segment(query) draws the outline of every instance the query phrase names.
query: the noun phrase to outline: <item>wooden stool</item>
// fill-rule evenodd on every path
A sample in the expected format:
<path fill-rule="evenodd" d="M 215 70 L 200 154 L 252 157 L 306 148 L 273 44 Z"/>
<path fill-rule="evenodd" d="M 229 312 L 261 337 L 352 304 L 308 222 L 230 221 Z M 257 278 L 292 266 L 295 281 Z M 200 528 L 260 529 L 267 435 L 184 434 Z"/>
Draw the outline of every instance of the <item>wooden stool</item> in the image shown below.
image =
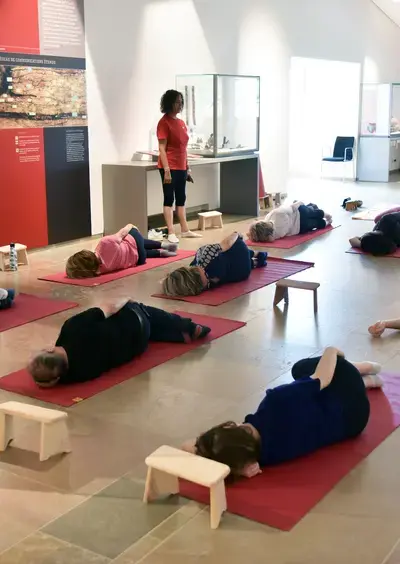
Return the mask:
<path fill-rule="evenodd" d="M 223 228 L 222 213 L 217 211 L 211 211 L 209 212 L 203 212 L 198 214 L 199 218 L 198 229 L 204 231 L 207 226 L 215 228 Z"/>
<path fill-rule="evenodd" d="M 289 295 L 288 288 L 294 288 L 314 291 L 313 292 L 314 304 L 314 312 L 317 312 L 318 308 L 317 290 L 320 286 L 320 283 L 315 282 L 297 281 L 299 280 L 282 279 L 276 283 L 276 287 L 274 299 L 274 306 L 278 305 L 283 299 L 286 305 L 289 303 Z"/>
<path fill-rule="evenodd" d="M 263 210 L 268 209 L 273 206 L 271 206 L 272 195 L 268 194 L 267 194 L 263 197 L 259 198 L 260 209 Z"/>
<path fill-rule="evenodd" d="M 13 439 L 13 417 L 19 417 L 35 421 L 41 424 L 40 443 L 39 453 L 41 462 L 57 454 L 71 451 L 70 447 L 68 430 L 66 422 L 68 416 L 67 413 L 22 403 L 11 401 L 0 404 L 0 451 L 4 451 Z"/>
<path fill-rule="evenodd" d="M 23 245 L 16 242 L 15 246 L 17 253 L 18 264 L 24 265 L 28 265 L 29 263 L 26 245 Z M 10 245 L 6 246 L 0 247 L 0 270 L 5 271 L 6 269 L 6 258 L 9 258 L 10 250 Z"/>
<path fill-rule="evenodd" d="M 198 484 L 210 489 L 210 520 L 212 529 L 218 528 L 221 517 L 227 506 L 224 480 L 230 474 L 230 468 L 223 464 L 168 446 L 163 446 L 158 449 L 145 460 L 148 470 L 144 495 L 144 503 L 160 495 L 179 493 L 179 478 Z"/>

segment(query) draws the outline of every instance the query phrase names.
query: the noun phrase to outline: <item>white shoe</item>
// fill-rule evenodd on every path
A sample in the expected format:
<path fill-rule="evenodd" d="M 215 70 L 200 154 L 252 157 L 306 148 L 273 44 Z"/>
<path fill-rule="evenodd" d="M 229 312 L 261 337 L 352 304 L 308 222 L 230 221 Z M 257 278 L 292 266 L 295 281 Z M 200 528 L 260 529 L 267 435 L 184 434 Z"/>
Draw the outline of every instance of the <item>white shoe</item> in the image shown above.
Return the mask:
<path fill-rule="evenodd" d="M 189 231 L 181 233 L 181 237 L 184 238 L 202 238 L 202 235 L 197 233 L 195 233 L 189 230 Z"/>
<path fill-rule="evenodd" d="M 163 233 L 154 229 L 148 231 L 148 239 L 158 241 L 162 241 L 163 239 Z"/>
<path fill-rule="evenodd" d="M 179 239 L 178 238 L 175 234 L 176 233 L 170 233 L 167 238 L 170 243 L 178 244 L 179 243 Z"/>

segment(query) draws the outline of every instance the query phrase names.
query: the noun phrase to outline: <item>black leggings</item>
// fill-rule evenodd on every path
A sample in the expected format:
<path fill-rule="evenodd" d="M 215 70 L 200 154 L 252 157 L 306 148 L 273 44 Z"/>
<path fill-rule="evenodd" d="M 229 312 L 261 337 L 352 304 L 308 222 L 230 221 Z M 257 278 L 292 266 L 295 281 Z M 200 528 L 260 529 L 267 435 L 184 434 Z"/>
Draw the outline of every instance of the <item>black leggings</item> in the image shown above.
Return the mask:
<path fill-rule="evenodd" d="M 307 233 L 316 229 L 324 229 L 326 226 L 326 222 L 324 218 L 325 212 L 321 210 L 314 204 L 309 204 L 306 206 L 301 204 L 298 209 L 300 216 L 300 234 Z"/>
<path fill-rule="evenodd" d="M 190 318 L 185 318 L 172 313 L 136 302 L 129 302 L 128 307 L 137 313 L 143 322 L 142 326 L 144 334 L 143 336 L 146 341 L 161 342 L 172 342 L 181 343 L 185 342 L 184 334 L 187 334 L 191 339 L 197 326 Z"/>
<path fill-rule="evenodd" d="M 337 357 L 337 363 L 332 382 L 329 386 L 321 391 L 321 394 L 331 394 L 341 401 L 342 404 L 347 436 L 351 438 L 358 436 L 364 429 L 368 423 L 370 412 L 370 406 L 364 382 L 360 373 L 355 366 L 342 357 Z M 295 380 L 312 376 L 315 372 L 321 357 L 302 359 L 293 365 L 292 370 L 292 375 Z"/>
<path fill-rule="evenodd" d="M 177 208 L 178 207 L 184 207 L 186 200 L 186 194 L 187 170 L 170 170 L 172 182 L 168 184 L 164 183 L 165 172 L 164 169 L 160 169 L 160 173 L 163 185 L 163 189 L 164 201 L 163 203 L 164 207 L 173 207 L 175 198 Z"/>
<path fill-rule="evenodd" d="M 146 263 L 146 258 L 160 258 L 161 256 L 160 250 L 162 247 L 161 241 L 154 241 L 143 238 L 140 232 L 136 228 L 132 228 L 129 233 L 136 241 L 138 253 L 139 257 L 137 265 L 142 265 Z"/>

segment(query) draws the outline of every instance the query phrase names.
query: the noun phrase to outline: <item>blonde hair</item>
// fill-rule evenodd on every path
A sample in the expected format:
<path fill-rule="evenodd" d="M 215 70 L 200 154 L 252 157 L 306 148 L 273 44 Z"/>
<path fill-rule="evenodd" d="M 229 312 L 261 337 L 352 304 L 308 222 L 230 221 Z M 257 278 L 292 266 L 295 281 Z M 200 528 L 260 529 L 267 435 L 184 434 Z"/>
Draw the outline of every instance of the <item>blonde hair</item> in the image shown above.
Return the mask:
<path fill-rule="evenodd" d="M 270 241 L 270 237 L 273 236 L 274 230 L 274 224 L 270 221 L 260 220 L 262 221 L 257 221 L 251 224 L 249 228 L 249 239 L 254 242 L 266 242 Z"/>
<path fill-rule="evenodd" d="M 88 278 L 97 276 L 101 261 L 93 251 L 83 250 L 76 253 L 69 258 L 66 264 L 66 273 L 68 278 Z"/>
<path fill-rule="evenodd" d="M 178 296 L 195 296 L 200 294 L 204 290 L 204 286 L 202 278 L 198 268 L 196 267 L 182 267 L 167 275 L 167 276 L 162 283 L 163 292 L 165 295 L 173 297 Z"/>
<path fill-rule="evenodd" d="M 68 365 L 66 360 L 62 355 L 55 352 L 49 352 L 43 351 L 36 356 L 28 365 L 27 370 L 33 378 L 36 384 L 40 387 L 52 387 L 58 384 L 60 377 L 68 371 Z"/>

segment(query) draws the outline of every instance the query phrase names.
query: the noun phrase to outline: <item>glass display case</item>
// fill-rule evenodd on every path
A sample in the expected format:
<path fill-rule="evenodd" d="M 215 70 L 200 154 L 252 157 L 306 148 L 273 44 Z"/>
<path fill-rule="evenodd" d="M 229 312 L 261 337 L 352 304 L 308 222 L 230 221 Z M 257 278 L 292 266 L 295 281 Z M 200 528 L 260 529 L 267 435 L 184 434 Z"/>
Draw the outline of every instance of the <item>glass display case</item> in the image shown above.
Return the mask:
<path fill-rule="evenodd" d="M 362 84 L 362 91 L 361 116 L 361 126 L 360 130 L 361 136 L 394 137 L 400 136 L 400 84 Z"/>
<path fill-rule="evenodd" d="M 260 78 L 256 76 L 218 75 L 178 75 L 176 81 L 176 89 L 182 93 L 184 98 L 184 109 L 181 117 L 187 125 L 189 134 L 188 153 L 205 157 L 220 157 L 251 153 L 259 150 L 260 104 Z"/>

